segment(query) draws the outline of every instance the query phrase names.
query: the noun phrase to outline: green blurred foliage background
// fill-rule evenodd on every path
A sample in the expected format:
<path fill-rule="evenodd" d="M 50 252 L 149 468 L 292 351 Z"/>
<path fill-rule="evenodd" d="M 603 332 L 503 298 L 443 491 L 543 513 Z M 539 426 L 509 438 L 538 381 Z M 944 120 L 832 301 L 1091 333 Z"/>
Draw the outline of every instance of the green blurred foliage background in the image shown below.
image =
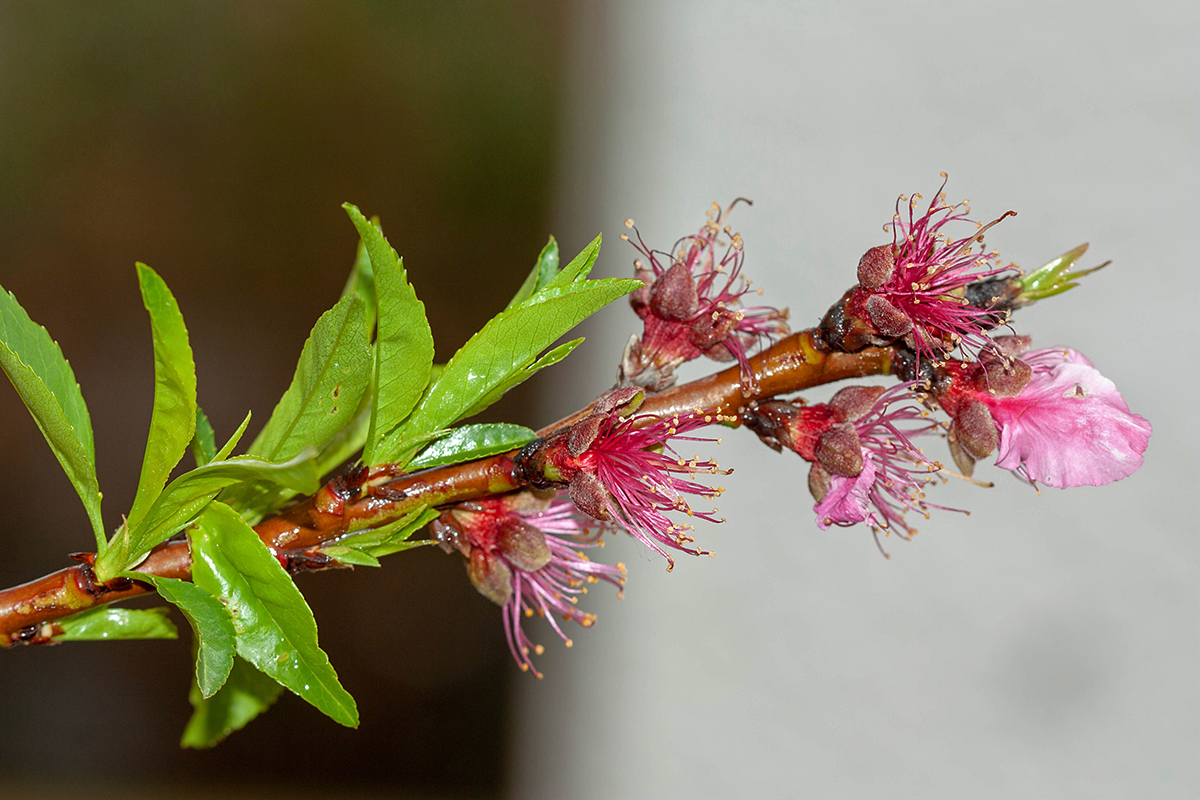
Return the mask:
<path fill-rule="evenodd" d="M 133 261 L 146 261 L 169 282 L 189 323 L 199 378 L 199 399 L 223 439 L 250 408 L 261 426 L 287 383 L 308 328 L 337 298 L 352 260 L 357 236 L 339 205 L 345 199 L 380 217 L 427 309 L 442 361 L 499 308 L 519 283 L 546 239 L 560 102 L 565 14 L 556 3 L 533 0 L 502 5 L 472 2 L 230 2 L 176 3 L 0 2 L 0 280 L 58 340 L 77 373 L 93 416 L 107 524 L 113 528 L 132 498 L 153 395 L 149 326 L 137 292 Z M 514 680 L 497 610 L 473 591 L 458 560 L 431 549 L 393 558 L 383 568 L 300 578 L 321 627 L 323 644 L 364 713 L 359 732 L 341 729 L 292 696 L 213 752 L 183 752 L 175 744 L 187 717 L 189 643 L 127 643 L 16 650 L 0 654 L 0 791 L 51 791 L 64 786 L 258 786 L 345 792 L 358 789 L 486 795 L 500 787 L 508 681 Z M 90 547 L 85 515 L 14 391 L 0 389 L 0 581 L 9 586 L 65 565 L 65 553 Z M 527 386 L 488 412 L 485 418 L 534 425 Z"/>

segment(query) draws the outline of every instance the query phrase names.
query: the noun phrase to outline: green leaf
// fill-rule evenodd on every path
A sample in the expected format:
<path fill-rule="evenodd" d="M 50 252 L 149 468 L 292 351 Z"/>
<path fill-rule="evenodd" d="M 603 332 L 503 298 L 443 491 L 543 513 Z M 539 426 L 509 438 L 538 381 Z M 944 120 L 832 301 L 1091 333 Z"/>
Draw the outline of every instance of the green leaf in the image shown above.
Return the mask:
<path fill-rule="evenodd" d="M 357 565 L 378 566 L 378 558 L 400 551 L 429 544 L 428 540 L 410 541 L 410 537 L 438 516 L 440 510 L 422 506 L 393 522 L 374 528 L 354 533 L 321 548 L 321 552 L 343 563 Z"/>
<path fill-rule="evenodd" d="M 490 321 L 455 354 L 406 423 L 387 436 L 375 453 L 376 462 L 404 462 L 414 454 L 417 440 L 433 431 L 446 428 L 470 413 L 482 408 L 534 371 L 538 354 L 582 320 L 613 300 L 645 285 L 636 280 L 605 279 L 596 281 L 582 281 L 563 287 L 548 286 L 523 304 L 502 312 Z M 570 352 L 569 347 L 557 356 Z"/>
<path fill-rule="evenodd" d="M 218 502 L 205 509 L 189 532 L 193 558 L 192 576 L 197 585 L 223 600 L 233 616 L 237 651 L 239 655 L 341 724 L 353 727 L 359 723 L 355 702 L 338 681 L 337 676 L 325 653 L 318 646 L 316 623 L 303 597 L 280 563 L 236 511 Z"/>
<path fill-rule="evenodd" d="M 408 282 L 402 261 L 378 228 L 367 221 L 355 206 L 343 204 L 364 243 L 374 271 L 378 305 L 378 329 L 372 386 L 372 406 L 370 426 L 362 460 L 369 465 L 377 463 L 374 458 L 375 449 L 382 436 L 404 420 L 417 404 L 428 384 L 434 355 L 434 344 L 423 306 Z"/>
<path fill-rule="evenodd" d="M 1017 306 L 1029 305 L 1035 302 L 1064 292 L 1078 285 L 1075 280 L 1108 266 L 1111 262 L 1107 261 L 1095 267 L 1071 272 L 1067 272 L 1088 248 L 1088 244 L 1084 243 L 1052 260 L 1035 270 L 1020 277 L 1017 282 L 1022 289 L 1016 301 Z"/>
<path fill-rule="evenodd" d="M 300 492 L 312 494 L 320 487 L 314 449 L 305 450 L 287 463 L 275 464 L 248 455 L 226 460 L 224 448 L 211 463 L 179 476 L 169 484 L 136 528 L 123 527 L 114 538 L 109 550 L 97 559 L 95 569 L 98 577 L 103 580 L 135 565 L 153 548 L 190 524 L 225 487 L 244 482 L 258 485 L 262 482 L 275 483 Z"/>
<path fill-rule="evenodd" d="M 542 249 L 532 270 L 514 297 L 506 308 L 511 308 L 523 303 L 551 282 L 558 272 L 559 262 L 559 250 L 556 240 L 551 236 L 546 246 Z"/>
<path fill-rule="evenodd" d="M 197 411 L 195 369 L 187 332 L 176 301 L 163 280 L 149 267 L 139 262 L 136 266 L 144 304 L 150 315 L 155 365 L 155 393 L 149 434 L 141 473 L 133 505 L 127 517 L 127 525 L 135 528 L 162 490 L 170 473 L 183 457 L 195 431 Z"/>
<path fill-rule="evenodd" d="M 198 406 L 196 414 L 196 423 L 195 432 L 191 444 L 193 458 L 197 467 L 201 467 L 213 460 L 216 454 L 215 433 L 208 419 L 202 410 Z"/>
<path fill-rule="evenodd" d="M 61 633 L 54 634 L 50 639 L 55 642 L 114 640 L 177 639 L 178 634 L 174 624 L 167 618 L 167 608 L 131 609 L 104 606 L 91 609 L 62 619 L 55 623 L 55 628 L 61 628 Z"/>
<path fill-rule="evenodd" d="M 180 743 L 183 747 L 206 748 L 217 744 L 231 733 L 240 729 L 271 706 L 283 689 L 281 685 L 240 658 L 235 657 L 233 667 L 220 691 L 206 700 L 197 683 L 193 682 L 188 699 L 195 710 L 185 729 Z"/>
<path fill-rule="evenodd" d="M 602 236 L 598 235 L 549 282 L 545 285 L 544 289 L 564 288 L 581 281 L 588 276 L 600 252 Z"/>
<path fill-rule="evenodd" d="M 558 363 L 571 353 L 585 339 L 579 338 L 565 343 L 549 351 L 531 365 L 516 371 L 481 398 L 472 406 L 461 414 L 461 418 L 468 418 L 482 412 L 500 399 L 512 388 L 527 380 L 540 370 Z"/>
<path fill-rule="evenodd" d="M 364 242 L 360 239 L 356 249 L 356 257 L 350 274 L 341 296 L 345 297 L 356 293 L 364 302 L 367 313 L 367 327 L 370 331 L 374 325 L 377 304 L 375 278 L 370 259 Z M 370 224 L 381 230 L 378 217 L 372 217 Z"/>
<path fill-rule="evenodd" d="M 0 366 L 7 375 L 41 431 L 82 501 L 95 535 L 98 551 L 102 552 L 107 544 L 101 512 L 101 496 L 96 475 L 93 433 L 87 407 L 71 367 L 45 329 L 31 320 L 12 294 L 0 287 Z"/>
<path fill-rule="evenodd" d="M 504 423 L 468 425 L 455 429 L 447 436 L 433 442 L 408 464 L 409 469 L 421 469 L 482 458 L 516 449 L 534 440 L 537 436 L 534 431 L 523 426 Z"/>
<path fill-rule="evenodd" d="M 290 459 L 306 447 L 320 448 L 351 421 L 370 380 L 371 356 L 366 325 L 365 304 L 359 297 L 352 295 L 344 298 L 318 320 L 303 348 L 292 383 L 275 408 L 270 419 L 248 449 L 249 453 L 275 462 Z"/>
<path fill-rule="evenodd" d="M 233 666 L 235 651 L 235 637 L 232 617 L 224 605 L 210 593 L 190 582 L 131 571 L 126 577 L 151 583 L 162 598 L 179 608 L 192 627 L 197 645 L 195 677 L 203 698 L 210 698 L 222 687 Z"/>

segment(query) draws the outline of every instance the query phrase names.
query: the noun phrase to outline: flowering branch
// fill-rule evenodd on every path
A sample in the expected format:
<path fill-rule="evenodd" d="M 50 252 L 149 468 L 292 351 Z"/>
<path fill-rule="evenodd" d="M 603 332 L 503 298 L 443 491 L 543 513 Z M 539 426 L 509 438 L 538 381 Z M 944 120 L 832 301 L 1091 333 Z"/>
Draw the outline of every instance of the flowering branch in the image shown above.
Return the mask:
<path fill-rule="evenodd" d="M 292 384 L 243 456 L 232 456 L 250 417 L 221 448 L 196 401 L 196 374 L 181 313 L 164 282 L 143 264 L 138 275 L 154 335 L 156 388 L 147 452 L 134 504 L 110 539 L 104 535 L 89 416 L 72 372 L 57 346 L 6 293 L 0 292 L 0 361 L 84 501 L 96 538 L 97 552 L 73 555 L 79 564 L 0 593 L 0 646 L 105 638 L 172 638 L 175 627 L 157 610 L 106 609 L 110 603 L 154 591 L 183 612 L 198 640 L 192 717 L 183 744 L 208 747 L 264 710 L 285 686 L 343 724 L 357 725 L 358 711 L 317 642 L 315 621 L 290 574 L 378 564 L 380 557 L 429 542 L 462 557 L 472 585 L 498 606 L 514 661 L 540 678 L 532 657 L 542 652 L 524 629 L 524 619 L 540 615 L 568 647 L 573 642 L 559 620 L 589 627 L 596 617 L 577 606 L 591 584 L 625 585 L 625 566 L 594 561 L 584 552 L 603 545 L 602 534 L 625 532 L 673 565 L 676 555 L 712 555 L 697 542 L 691 520 L 723 522 L 716 509 L 692 506 L 724 492 L 706 481 L 725 472 L 713 460 L 681 454 L 682 442 L 711 441 L 704 428 L 746 426 L 773 450 L 790 449 L 806 462 L 817 527 L 865 525 L 876 537 L 916 533 L 908 518 L 941 509 L 925 491 L 951 472 L 915 444 L 923 436 L 943 437 L 957 470 L 967 479 L 987 456 L 1028 483 L 1059 487 L 1107 484 L 1138 469 L 1152 430 L 1090 361 L 1072 348 L 1032 349 L 1029 337 L 997 334 L 1020 308 L 1064 292 L 1095 269 L 1074 269 L 1085 244 L 1027 275 L 984 248 L 983 234 L 1013 212 L 956 236 L 950 230 L 969 223 L 967 203 L 950 204 L 941 189 L 919 214 L 920 196 L 902 197 L 888 229 L 893 241 L 870 249 L 858 260 L 857 281 L 812 329 L 790 334 L 786 310 L 746 304 L 745 245 L 716 204 L 699 233 L 679 239 L 670 252 L 651 249 L 636 235 L 635 280 L 589 280 L 600 238 L 563 267 L 552 238 L 511 303 L 443 365 L 433 365 L 433 337 L 401 261 L 375 222 L 346 206 L 362 242 L 343 298 L 320 318 L 302 352 Z M 643 325 L 624 348 L 616 386 L 579 411 L 537 432 L 508 424 L 459 425 L 539 370 L 566 357 L 580 340 L 553 345 L 578 322 L 624 294 Z M 795 393 L 846 379 L 892 374 L 896 386 L 845 386 L 824 403 L 809 404 Z M 676 367 L 699 357 L 734 365 L 678 386 Z M 168 482 L 172 469 L 189 449 L 197 467 Z M 210 703 L 219 692 L 236 693 L 250 703 Z M 428 525 L 432 539 L 410 538 Z"/>

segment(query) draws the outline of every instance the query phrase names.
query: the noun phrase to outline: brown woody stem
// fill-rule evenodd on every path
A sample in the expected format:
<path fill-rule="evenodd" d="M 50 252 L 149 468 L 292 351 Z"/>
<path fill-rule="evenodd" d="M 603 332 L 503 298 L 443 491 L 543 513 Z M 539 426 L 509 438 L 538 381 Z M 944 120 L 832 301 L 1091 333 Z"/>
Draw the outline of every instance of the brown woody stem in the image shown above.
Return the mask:
<path fill-rule="evenodd" d="M 318 493 L 255 526 L 256 533 L 294 570 L 315 562 L 304 560 L 316 547 L 358 529 L 380 525 L 399 518 L 420 507 L 443 505 L 512 491 L 528 484 L 512 452 L 471 462 L 436 468 L 379 482 L 389 474 L 386 466 L 357 470 L 331 479 Z M 740 367 L 734 366 L 710 376 L 647 396 L 638 412 L 664 416 L 700 408 L 733 415 L 753 402 L 849 378 L 891 372 L 892 349 L 870 347 L 852 354 L 826 351 L 811 330 L 794 333 L 750 360 L 756 380 L 753 392 L 742 384 Z M 82 563 L 0 592 L 0 646 L 45 641 L 45 626 L 57 619 L 100 605 L 150 592 L 150 585 L 124 579 L 98 584 L 89 563 Z M 160 544 L 137 569 L 143 573 L 189 580 L 191 560 L 186 540 L 179 539 Z M 543 435 L 587 415 L 587 408 L 538 432 Z"/>

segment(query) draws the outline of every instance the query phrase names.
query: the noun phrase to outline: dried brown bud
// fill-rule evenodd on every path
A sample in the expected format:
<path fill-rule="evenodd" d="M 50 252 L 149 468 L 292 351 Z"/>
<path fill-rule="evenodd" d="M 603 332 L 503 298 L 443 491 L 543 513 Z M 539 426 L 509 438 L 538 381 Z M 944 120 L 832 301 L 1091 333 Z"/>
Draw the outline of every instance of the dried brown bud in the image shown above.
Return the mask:
<path fill-rule="evenodd" d="M 886 391 L 885 387 L 851 386 L 839 390 L 830 400 L 829 405 L 838 413 L 840 421 L 847 422 L 858 420 L 871 410 L 880 396 Z"/>
<path fill-rule="evenodd" d="M 812 465 L 808 475 L 808 486 L 810 493 L 818 504 L 823 501 L 831 487 L 831 476 L 828 471 L 824 469 L 819 462 L 814 462 Z"/>
<path fill-rule="evenodd" d="M 815 454 L 818 462 L 832 474 L 848 477 L 854 477 L 860 474 L 863 468 L 862 448 L 861 443 L 853 425 L 849 423 L 842 423 L 834 426 L 820 436 L 816 445 Z"/>
<path fill-rule="evenodd" d="M 989 410 L 983 403 L 977 400 L 969 400 L 959 412 L 952 425 L 958 440 L 969 454 L 979 460 L 991 454 L 997 445 L 999 436 Z"/>
<path fill-rule="evenodd" d="M 696 315 L 699 307 L 699 299 L 694 279 L 690 268 L 681 263 L 675 263 L 659 278 L 651 288 L 650 311 L 660 318 L 675 321 L 685 321 Z"/>
<path fill-rule="evenodd" d="M 890 338 L 897 338 L 908 334 L 913 328 L 913 323 L 911 319 L 882 295 L 872 295 L 866 300 L 865 307 L 868 315 L 877 332 L 882 336 Z"/>
<path fill-rule="evenodd" d="M 467 572 L 472 583 L 479 592 L 493 602 L 501 606 L 505 605 L 512 596 L 511 571 L 501 558 L 487 553 L 483 550 L 476 548 L 472 552 L 467 562 Z"/>
<path fill-rule="evenodd" d="M 502 528 L 497 538 L 498 550 L 511 565 L 526 572 L 533 572 L 545 566 L 552 559 L 552 554 L 546 542 L 543 532 L 513 516 L 503 518 Z"/>
<path fill-rule="evenodd" d="M 607 491 L 597 477 L 591 473 L 580 470 L 570 480 L 568 487 L 572 501 L 580 511 L 602 521 L 612 520 L 612 515 L 609 509 L 609 499 Z"/>

